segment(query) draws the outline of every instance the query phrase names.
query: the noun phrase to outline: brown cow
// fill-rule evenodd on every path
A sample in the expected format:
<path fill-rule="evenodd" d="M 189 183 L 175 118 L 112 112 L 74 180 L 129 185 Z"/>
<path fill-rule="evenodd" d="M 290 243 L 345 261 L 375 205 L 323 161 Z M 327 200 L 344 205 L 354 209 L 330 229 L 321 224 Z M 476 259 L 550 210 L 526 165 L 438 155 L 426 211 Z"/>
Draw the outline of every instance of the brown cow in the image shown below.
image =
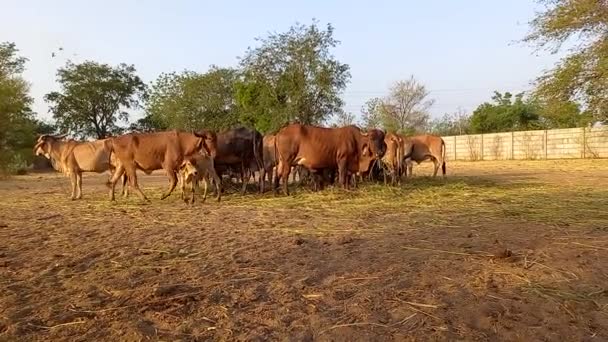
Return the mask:
<path fill-rule="evenodd" d="M 386 133 L 384 142 L 385 141 L 387 148 L 382 160 L 385 167 L 384 178 L 385 185 L 387 182 L 387 171 L 391 178 L 391 185 L 399 182 L 402 166 L 402 161 L 404 156 L 403 151 L 403 138 L 397 134 L 391 133 Z"/>
<path fill-rule="evenodd" d="M 199 153 L 186 158 L 182 163 L 179 174 L 180 178 L 181 195 L 182 199 L 191 204 L 194 203 L 195 191 L 198 187 L 199 180 L 202 180 L 204 185 L 203 200 L 203 204 L 207 196 L 208 184 L 212 179 L 216 188 L 217 201 L 220 202 L 221 198 L 221 188 L 220 190 L 221 181 L 215 171 L 213 158 L 206 154 Z M 186 185 L 190 185 L 191 192 L 191 196 L 190 200 L 186 199 L 185 195 Z"/>
<path fill-rule="evenodd" d="M 384 133 L 378 130 L 371 130 L 364 133 L 357 127 L 353 125 L 339 128 L 328 128 L 298 124 L 289 124 L 281 129 L 276 135 L 275 146 L 278 158 L 277 175 L 274 181 L 275 193 L 279 184 L 279 178 L 283 178 L 283 192 L 288 195 L 288 178 L 292 165 L 301 165 L 313 172 L 318 172 L 319 170 L 337 168 L 339 183 L 346 189 L 349 185 L 349 174 L 367 170 L 373 160 L 381 158 L 385 150 Z"/>
<path fill-rule="evenodd" d="M 433 178 L 436 176 L 440 166 L 442 169 L 442 174 L 445 178 L 446 173 L 445 152 L 445 142 L 441 137 L 432 135 L 420 135 L 407 138 L 404 139 L 404 152 L 405 154 L 403 159 L 408 170 L 404 170 L 407 176 L 412 175 L 413 161 L 419 164 L 424 161 L 430 159 L 434 164 Z"/>
<path fill-rule="evenodd" d="M 104 139 L 93 141 L 76 141 L 71 139 L 67 140 L 64 139 L 65 135 L 58 136 L 48 135 L 41 135 L 37 140 L 34 150 L 34 154 L 40 156 L 44 156 L 51 161 L 54 168 L 70 177 L 72 190 L 71 199 L 73 200 L 82 198 L 82 172 L 93 172 L 100 173 L 108 171 L 113 175 L 119 164 L 119 162 L 115 155 L 111 153 L 108 139 Z M 127 196 L 126 177 L 123 177 L 122 190 L 123 196 Z"/>
<path fill-rule="evenodd" d="M 114 201 L 114 191 L 115 185 L 121 175 L 126 172 L 130 185 L 143 200 L 148 200 L 139 187 L 137 180 L 136 170 L 141 170 L 147 173 L 161 169 L 165 170 L 170 180 L 170 185 L 168 191 L 162 195 L 161 199 L 167 198 L 175 188 L 177 183 L 177 173 L 185 157 L 204 151 L 212 156 L 216 155 L 217 138 L 214 132 L 202 131 L 192 133 L 174 130 L 170 131 L 147 133 L 132 133 L 110 139 L 110 148 L 120 161 L 120 165 L 109 183 L 110 189 L 110 199 Z"/>

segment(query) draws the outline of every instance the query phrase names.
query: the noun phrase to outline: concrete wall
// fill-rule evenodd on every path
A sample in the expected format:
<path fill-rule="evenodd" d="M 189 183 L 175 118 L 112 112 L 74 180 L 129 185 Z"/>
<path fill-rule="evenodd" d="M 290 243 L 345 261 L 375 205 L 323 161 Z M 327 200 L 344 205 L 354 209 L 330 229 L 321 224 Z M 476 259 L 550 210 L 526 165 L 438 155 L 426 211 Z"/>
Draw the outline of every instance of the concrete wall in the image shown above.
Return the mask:
<path fill-rule="evenodd" d="M 446 144 L 446 157 L 450 160 L 505 160 L 554 159 L 577 158 L 608 158 L 608 128 L 580 128 L 544 130 L 468 135 L 442 137 Z"/>

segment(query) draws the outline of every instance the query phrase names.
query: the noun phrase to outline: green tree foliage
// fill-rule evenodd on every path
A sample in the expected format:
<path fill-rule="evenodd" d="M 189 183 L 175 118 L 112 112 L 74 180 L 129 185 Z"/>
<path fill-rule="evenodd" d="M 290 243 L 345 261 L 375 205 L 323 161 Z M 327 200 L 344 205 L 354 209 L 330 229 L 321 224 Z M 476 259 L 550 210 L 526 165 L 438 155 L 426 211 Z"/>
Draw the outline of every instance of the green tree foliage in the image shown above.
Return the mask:
<path fill-rule="evenodd" d="M 24 166 L 31 158 L 31 149 L 34 143 L 34 135 L 36 128 L 36 124 L 33 119 L 33 113 L 31 109 L 32 99 L 29 95 L 29 85 L 22 77 L 27 59 L 17 55 L 18 51 L 14 43 L 0 43 L 0 171 L 7 172 Z"/>
<path fill-rule="evenodd" d="M 537 103 L 539 103 L 539 112 L 543 125 L 548 128 L 569 128 L 586 126 L 593 121 L 593 116 L 588 112 L 581 112 L 579 103 L 571 101 L 544 101 L 538 98 Z"/>
<path fill-rule="evenodd" d="M 174 128 L 188 130 L 205 128 L 218 130 L 229 128 L 239 122 L 239 118 L 234 96 L 234 87 L 239 75 L 235 69 L 212 67 L 207 73 L 201 74 L 190 71 L 186 71 L 179 74 L 175 73 L 161 74 L 152 85 L 146 105 L 147 116 L 138 122 L 135 128 L 140 130 L 161 129 L 170 129 Z"/>
<path fill-rule="evenodd" d="M 391 131 L 408 134 L 425 131 L 428 126 L 430 116 L 429 111 L 435 100 L 428 98 L 429 93 L 425 86 L 411 76 L 409 79 L 395 82 L 389 90 L 389 95 L 383 98 L 373 98 L 367 101 L 362 110 L 364 123 L 368 127 L 380 127 L 388 131 Z"/>
<path fill-rule="evenodd" d="M 452 113 L 447 113 L 441 118 L 433 120 L 430 124 L 430 131 L 434 134 L 443 136 L 458 135 L 462 135 L 467 134 L 471 132 L 470 123 L 471 117 L 464 110 L 459 108 L 456 112 Z"/>
<path fill-rule="evenodd" d="M 524 93 L 519 93 L 514 96 L 508 92 L 502 93 L 495 91 L 492 99 L 493 103 L 486 102 L 480 105 L 473 113 L 470 120 L 470 128 L 472 133 L 488 133 L 517 130 L 524 130 L 541 128 L 542 126 L 540 119 L 538 105 L 532 101 L 524 100 Z"/>
<path fill-rule="evenodd" d="M 608 120 L 608 5 L 605 0 L 538 0 L 545 5 L 545 10 L 539 14 L 531 23 L 531 31 L 524 41 L 535 43 L 540 47 L 550 47 L 556 53 L 566 41 L 572 38 L 576 38 L 578 43 L 571 53 L 560 62 L 557 67 L 538 78 L 535 96 L 553 108 L 563 105 L 570 107 L 563 110 L 558 108 L 558 112 L 573 110 L 571 102 L 580 102 L 587 113 L 599 120 Z M 566 120 L 578 120 L 582 118 L 570 118 Z"/>
<path fill-rule="evenodd" d="M 145 95 L 145 85 L 137 75 L 134 66 L 122 64 L 115 67 L 105 64 L 89 61 L 79 64 L 68 62 L 66 66 L 57 70 L 58 81 L 61 86 L 61 92 L 51 92 L 45 96 L 45 100 L 51 104 L 51 110 L 60 129 L 81 137 L 87 137 L 104 138 L 122 131 L 119 122 L 127 122 L 128 118 L 127 110 L 138 106 L 140 97 Z"/>
<path fill-rule="evenodd" d="M 249 49 L 241 60 L 244 79 L 236 85 L 236 98 L 241 110 L 241 121 L 252 124 L 260 131 L 265 132 L 276 130 L 285 123 L 295 121 L 307 124 L 319 124 L 328 120 L 331 115 L 340 111 L 343 104 L 340 93 L 345 87 L 350 78 L 349 66 L 336 60 L 330 51 L 340 43 L 333 38 L 334 29 L 330 24 L 324 29 L 319 28 L 315 20 L 310 26 L 297 24 L 284 33 L 274 33 L 265 38 L 257 39 L 260 43 L 259 47 Z"/>
<path fill-rule="evenodd" d="M 362 108 L 361 108 L 363 124 L 366 128 L 370 129 L 375 128 L 379 128 L 384 126 L 383 122 L 383 118 L 388 115 L 384 112 L 385 108 L 383 105 L 383 99 L 378 97 L 374 97 L 366 101 Z"/>

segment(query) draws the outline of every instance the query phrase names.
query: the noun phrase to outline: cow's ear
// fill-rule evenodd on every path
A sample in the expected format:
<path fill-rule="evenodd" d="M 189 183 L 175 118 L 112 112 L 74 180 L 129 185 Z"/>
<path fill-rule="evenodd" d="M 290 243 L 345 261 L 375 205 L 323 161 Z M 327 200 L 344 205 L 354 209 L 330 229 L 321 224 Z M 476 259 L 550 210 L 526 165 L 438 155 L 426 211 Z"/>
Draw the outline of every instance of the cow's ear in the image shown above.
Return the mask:
<path fill-rule="evenodd" d="M 362 155 L 364 156 L 368 156 L 369 152 L 369 147 L 367 143 L 366 142 L 363 146 L 362 151 Z"/>
<path fill-rule="evenodd" d="M 181 171 L 185 168 L 187 164 L 187 160 L 186 160 L 182 161 L 182 162 L 179 167 L 180 172 Z"/>
<path fill-rule="evenodd" d="M 211 153 L 210 149 L 205 140 L 206 139 L 201 138 L 199 146 L 199 151 L 207 155 L 211 155 Z"/>

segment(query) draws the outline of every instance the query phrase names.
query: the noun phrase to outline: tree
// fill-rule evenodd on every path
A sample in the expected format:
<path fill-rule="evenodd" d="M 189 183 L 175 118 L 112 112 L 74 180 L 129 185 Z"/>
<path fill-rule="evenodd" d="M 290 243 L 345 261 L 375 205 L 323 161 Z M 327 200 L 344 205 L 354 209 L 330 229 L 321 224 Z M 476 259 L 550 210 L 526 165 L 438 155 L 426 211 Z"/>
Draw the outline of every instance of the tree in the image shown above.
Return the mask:
<path fill-rule="evenodd" d="M 122 131 L 118 124 L 120 122 L 127 122 L 128 116 L 127 109 L 136 108 L 139 104 L 139 99 L 145 96 L 145 86 L 141 79 L 136 75 L 136 69 L 131 65 L 121 64 L 115 67 L 105 64 L 88 61 L 80 64 L 69 63 L 57 71 L 58 81 L 61 86 L 61 92 L 51 92 L 45 96 L 45 100 L 51 104 L 51 109 L 60 129 L 84 138 L 89 137 L 104 138 Z"/>
<path fill-rule="evenodd" d="M 599 120 L 608 120 L 608 5 L 605 0 L 538 0 L 545 5 L 544 11 L 540 13 L 530 23 L 531 31 L 523 40 L 535 44 L 540 48 L 545 47 L 551 48 L 554 53 L 560 50 L 562 44 L 571 38 L 576 37 L 579 42 L 569 55 L 562 59 L 554 69 L 547 72 L 538 78 L 534 95 L 545 102 L 551 103 L 552 108 L 563 103 L 570 107 L 570 102 L 580 102 L 588 113 Z"/>
<path fill-rule="evenodd" d="M 430 116 L 429 111 L 435 100 L 428 98 L 429 93 L 424 85 L 411 76 L 408 80 L 394 82 L 389 91 L 389 95 L 384 98 L 373 98 L 369 100 L 364 107 L 363 112 L 364 123 L 369 127 L 381 127 L 389 131 L 394 131 L 402 133 L 411 133 L 424 131 L 427 127 Z"/>
<path fill-rule="evenodd" d="M 571 101 L 555 101 L 543 99 L 536 99 L 537 103 L 539 103 L 539 114 L 544 126 L 548 128 L 570 128 L 586 126 L 593 121 L 593 116 L 588 112 L 581 112 L 579 103 Z"/>
<path fill-rule="evenodd" d="M 150 95 L 146 103 L 147 116 L 140 124 L 164 129 L 173 128 L 189 130 L 202 128 L 219 130 L 231 127 L 239 121 L 238 114 L 234 98 L 234 87 L 238 77 L 238 73 L 235 69 L 212 67 L 207 73 L 201 74 L 190 71 L 185 71 L 179 74 L 175 73 L 161 74 L 151 87 Z"/>
<path fill-rule="evenodd" d="M 461 135 L 470 133 L 470 121 L 471 117 L 460 107 L 456 112 L 452 113 L 446 113 L 442 118 L 434 120 L 430 123 L 430 128 L 431 132 L 435 134 L 444 136 L 455 135 Z"/>
<path fill-rule="evenodd" d="M 473 113 L 470 120 L 470 126 L 472 133 L 489 133 L 516 130 L 522 130 L 533 129 L 542 127 L 539 114 L 539 108 L 538 104 L 531 100 L 524 100 L 524 93 L 519 93 L 514 96 L 509 92 L 503 94 L 495 90 L 493 98 L 494 103 L 490 103 L 486 102 L 480 105 Z"/>
<path fill-rule="evenodd" d="M 0 171 L 12 171 L 16 168 L 23 167 L 31 157 L 31 149 L 34 143 L 35 123 L 33 119 L 34 114 L 31 109 L 32 99 L 29 95 L 29 84 L 23 79 L 21 75 L 25 68 L 26 58 L 17 55 L 18 51 L 14 43 L 0 43 Z"/>
<path fill-rule="evenodd" d="M 383 125 L 382 121 L 385 116 L 383 104 L 383 99 L 376 97 L 368 100 L 364 105 L 361 110 L 362 114 L 363 125 L 369 129 L 382 127 Z"/>
<path fill-rule="evenodd" d="M 263 132 L 276 130 L 285 123 L 295 121 L 305 124 L 319 124 L 327 120 L 331 115 L 340 111 L 343 105 L 340 93 L 345 87 L 350 78 L 349 66 L 341 63 L 332 55 L 330 50 L 338 45 L 338 41 L 333 38 L 334 29 L 329 23 L 324 30 L 318 27 L 317 21 L 308 26 L 297 24 L 284 33 L 272 33 L 268 37 L 256 39 L 261 43 L 258 47 L 248 49 L 241 61 L 244 77 L 236 89 L 236 98 L 242 113 L 241 121 L 254 124 L 256 128 Z"/>
<path fill-rule="evenodd" d="M 356 118 L 354 114 L 350 112 L 348 112 L 341 110 L 335 114 L 335 121 L 332 126 L 337 127 L 342 127 L 350 125 L 354 125 L 356 122 Z"/>

